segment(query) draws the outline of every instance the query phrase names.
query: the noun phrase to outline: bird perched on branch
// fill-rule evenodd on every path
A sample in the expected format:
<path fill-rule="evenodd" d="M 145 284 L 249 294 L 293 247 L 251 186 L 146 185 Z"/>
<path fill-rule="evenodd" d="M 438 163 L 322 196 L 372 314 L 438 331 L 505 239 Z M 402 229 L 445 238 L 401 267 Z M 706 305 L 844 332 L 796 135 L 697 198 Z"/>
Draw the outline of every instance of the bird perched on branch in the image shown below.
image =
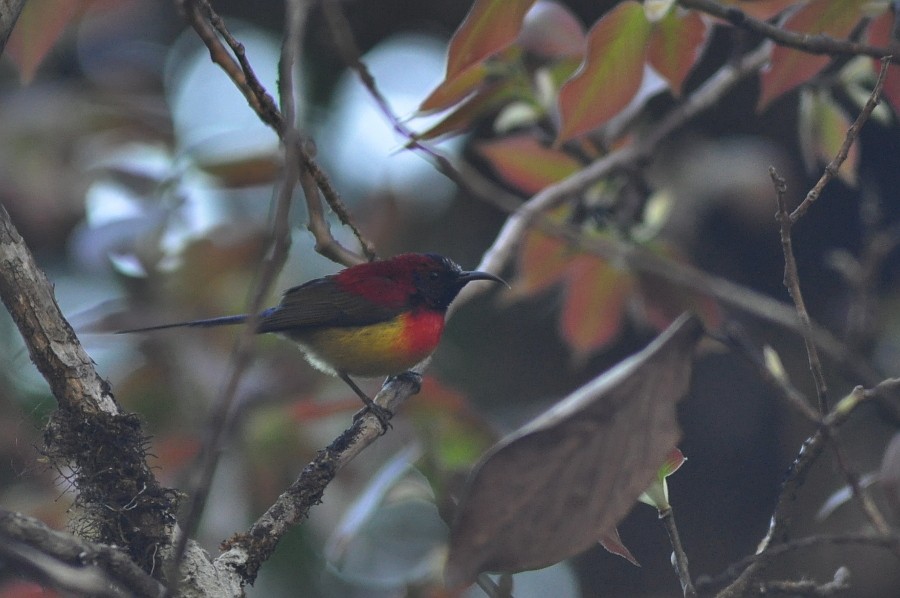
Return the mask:
<path fill-rule="evenodd" d="M 431 354 L 437 347 L 443 330 L 447 308 L 467 283 L 478 280 L 489 280 L 506 284 L 501 278 L 487 272 L 465 271 L 450 259 L 439 255 L 409 253 L 385 260 L 354 265 L 335 274 L 312 280 L 286 291 L 279 305 L 262 311 L 256 318 L 256 332 L 261 333 L 279 333 L 296 342 L 309 362 L 321 371 L 340 377 L 348 384 L 387 430 L 391 412 L 375 404 L 349 376 L 371 377 L 401 374 Z M 243 314 L 124 330 L 118 333 L 144 332 L 179 327 L 213 327 L 247 322 L 251 316 Z"/>

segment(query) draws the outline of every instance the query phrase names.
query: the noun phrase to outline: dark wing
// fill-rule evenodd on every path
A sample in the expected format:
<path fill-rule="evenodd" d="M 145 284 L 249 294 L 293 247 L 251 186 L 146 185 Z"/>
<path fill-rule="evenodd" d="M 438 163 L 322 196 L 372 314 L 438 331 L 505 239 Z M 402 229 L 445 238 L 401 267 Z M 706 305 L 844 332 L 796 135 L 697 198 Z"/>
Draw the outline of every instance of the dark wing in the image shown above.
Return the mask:
<path fill-rule="evenodd" d="M 321 327 L 342 327 L 359 326 L 391 320 L 402 311 L 400 307 L 394 306 L 378 305 L 372 301 L 350 292 L 340 289 L 332 277 L 319 278 L 286 291 L 279 305 L 264 312 L 257 332 L 282 332 L 300 328 Z"/>

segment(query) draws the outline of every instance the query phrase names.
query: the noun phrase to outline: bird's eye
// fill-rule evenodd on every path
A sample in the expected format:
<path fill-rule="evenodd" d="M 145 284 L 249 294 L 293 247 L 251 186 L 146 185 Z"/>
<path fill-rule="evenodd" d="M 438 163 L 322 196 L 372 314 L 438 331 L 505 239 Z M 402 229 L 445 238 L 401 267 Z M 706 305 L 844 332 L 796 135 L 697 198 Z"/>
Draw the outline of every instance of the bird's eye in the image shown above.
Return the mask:
<path fill-rule="evenodd" d="M 432 280 L 437 280 L 439 277 L 439 273 L 436 271 L 433 271 L 429 272 L 429 278 Z"/>

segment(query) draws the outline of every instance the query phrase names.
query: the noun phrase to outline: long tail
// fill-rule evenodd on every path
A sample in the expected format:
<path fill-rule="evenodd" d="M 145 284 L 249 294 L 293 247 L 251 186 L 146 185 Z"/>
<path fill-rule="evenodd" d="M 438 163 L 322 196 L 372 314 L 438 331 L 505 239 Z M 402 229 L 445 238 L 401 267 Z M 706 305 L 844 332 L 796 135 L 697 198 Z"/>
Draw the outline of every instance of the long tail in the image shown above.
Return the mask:
<path fill-rule="evenodd" d="M 239 324 L 244 322 L 250 317 L 246 314 L 241 315 L 225 316 L 221 317 L 160 325 L 130 329 L 117 331 L 116 334 L 120 334 L 151 331 L 181 327 L 210 327 Z"/>

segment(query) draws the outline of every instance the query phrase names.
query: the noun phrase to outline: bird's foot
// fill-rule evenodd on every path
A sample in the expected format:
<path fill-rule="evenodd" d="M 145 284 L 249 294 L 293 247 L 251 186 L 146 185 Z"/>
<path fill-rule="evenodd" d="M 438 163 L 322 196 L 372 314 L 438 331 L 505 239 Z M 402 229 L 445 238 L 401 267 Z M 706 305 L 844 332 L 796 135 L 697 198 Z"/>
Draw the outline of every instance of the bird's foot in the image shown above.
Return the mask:
<path fill-rule="evenodd" d="M 421 373 L 410 370 L 389 377 L 389 379 L 396 379 L 410 384 L 414 387 L 413 394 L 418 394 L 421 389 L 421 384 L 424 376 Z"/>
<path fill-rule="evenodd" d="M 364 408 L 354 414 L 353 421 L 355 422 L 364 416 L 365 414 L 370 413 L 377 418 L 382 428 L 382 435 L 386 433 L 392 426 L 389 421 L 393 416 L 393 412 L 369 400 Z"/>

